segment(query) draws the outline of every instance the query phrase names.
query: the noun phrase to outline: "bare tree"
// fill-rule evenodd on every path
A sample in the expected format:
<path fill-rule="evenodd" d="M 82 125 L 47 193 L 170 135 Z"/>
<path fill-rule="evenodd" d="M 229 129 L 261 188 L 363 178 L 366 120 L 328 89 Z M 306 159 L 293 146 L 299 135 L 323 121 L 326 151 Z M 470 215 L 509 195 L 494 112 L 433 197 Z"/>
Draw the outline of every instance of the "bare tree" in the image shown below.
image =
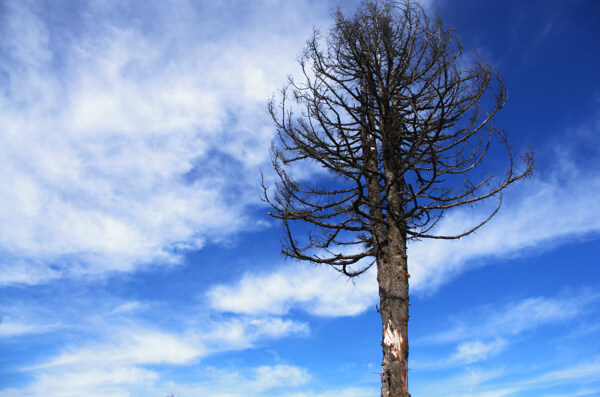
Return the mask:
<path fill-rule="evenodd" d="M 286 256 L 319 264 L 330 265 L 348 277 L 359 276 L 376 263 L 380 300 L 379 310 L 382 320 L 382 397 L 410 396 L 407 383 L 409 291 L 406 242 L 421 238 L 456 239 L 472 233 L 492 218 L 500 208 L 503 188 L 531 174 L 534 154 L 527 152 L 516 158 L 504 133 L 494 126 L 493 116 L 505 104 L 506 94 L 502 80 L 488 63 L 476 55 L 465 60 L 462 46 L 451 30 L 444 28 L 439 18 L 430 19 L 420 4 L 410 1 L 365 1 L 352 18 L 347 18 L 339 9 L 334 15 L 334 23 L 329 35 L 323 38 L 317 30 L 308 42 L 300 60 L 303 73 L 301 82 L 291 79 L 278 98 L 270 102 L 269 109 L 278 131 L 278 142 L 273 145 L 272 164 L 279 178 L 273 194 L 265 187 L 264 199 L 274 208 L 270 214 L 282 221 L 284 232 L 282 253 Z M 497 200 L 497 205 L 475 225 L 454 235 L 438 235 L 435 227 L 446 211 L 456 207 L 478 203 L 487 199 Z M 294 180 L 291 172 L 292 164 L 308 159 L 329 172 L 317 181 Z M 499 149 L 507 155 L 507 168 L 499 179 L 480 170 L 486 154 Z M 303 223 L 312 226 L 311 231 L 296 233 Z M 299 241 L 296 234 L 306 236 Z"/>

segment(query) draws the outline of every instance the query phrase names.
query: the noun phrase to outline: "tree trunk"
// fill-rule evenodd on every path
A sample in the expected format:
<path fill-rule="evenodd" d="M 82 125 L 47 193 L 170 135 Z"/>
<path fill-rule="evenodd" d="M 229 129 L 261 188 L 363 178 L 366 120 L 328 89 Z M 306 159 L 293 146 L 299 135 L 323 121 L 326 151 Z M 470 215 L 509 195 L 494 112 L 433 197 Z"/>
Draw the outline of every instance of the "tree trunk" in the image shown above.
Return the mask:
<path fill-rule="evenodd" d="M 402 212 L 399 183 L 405 184 L 403 180 L 398 180 L 390 170 L 390 154 L 384 151 L 384 157 L 386 186 L 388 193 L 388 214 L 386 244 L 379 250 L 381 257 L 377 257 L 377 272 L 380 300 L 380 312 L 382 320 L 382 346 L 383 350 L 382 371 L 381 375 L 382 385 L 381 397 L 409 397 L 407 372 L 408 360 L 408 331 L 409 309 L 409 293 L 406 244 L 406 226 L 401 216 Z"/>
<path fill-rule="evenodd" d="M 388 228 L 387 245 L 380 251 L 382 256 L 377 258 L 377 277 L 379 286 L 380 304 L 380 312 L 382 320 L 382 342 L 383 354 L 381 378 L 381 397 L 410 397 L 407 378 L 408 348 L 408 339 L 407 328 L 409 316 L 409 309 L 408 281 L 406 247 L 406 235 L 396 225 Z"/>
<path fill-rule="evenodd" d="M 362 111 L 362 126 L 361 130 L 362 152 L 366 171 L 365 175 L 367 182 L 369 209 L 372 224 L 371 233 L 376 251 L 377 272 L 380 300 L 380 311 L 383 326 L 382 337 L 383 356 L 381 378 L 382 382 L 381 397 L 409 397 L 407 375 L 408 347 L 407 329 L 408 317 L 408 282 L 405 228 L 400 228 L 394 220 L 397 217 L 389 212 L 399 214 L 402 210 L 395 176 L 387 171 L 385 177 L 388 190 L 388 220 L 384 221 L 385 217 L 381 209 L 381 191 L 377 161 L 378 148 L 374 135 L 369 133 L 367 125 L 375 124 L 370 117 L 369 105 L 370 101 L 363 77 L 361 81 Z M 386 152 L 385 157 L 390 157 Z"/>

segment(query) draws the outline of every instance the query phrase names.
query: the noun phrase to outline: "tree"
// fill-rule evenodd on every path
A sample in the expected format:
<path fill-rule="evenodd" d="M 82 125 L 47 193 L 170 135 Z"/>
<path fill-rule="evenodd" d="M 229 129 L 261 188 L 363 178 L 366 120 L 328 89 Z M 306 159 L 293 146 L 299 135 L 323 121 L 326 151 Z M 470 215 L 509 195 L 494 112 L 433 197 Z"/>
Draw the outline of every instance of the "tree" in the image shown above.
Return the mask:
<path fill-rule="evenodd" d="M 271 215 L 281 220 L 283 226 L 282 253 L 289 257 L 318 264 L 327 264 L 349 277 L 356 277 L 376 264 L 380 299 L 379 311 L 382 319 L 382 397 L 410 397 L 407 380 L 409 299 L 407 240 L 428 238 L 457 239 L 472 233 L 491 219 L 501 207 L 503 189 L 532 173 L 533 152 L 522 153 L 518 161 L 504 133 L 495 127 L 493 118 L 506 102 L 506 92 L 502 79 L 488 63 L 477 55 L 466 59 L 460 42 L 451 30 L 444 27 L 439 18 L 430 19 L 421 5 L 410 0 L 400 2 L 367 0 L 352 18 L 347 18 L 338 8 L 330 34 L 324 38 L 317 30 L 308 42 L 300 60 L 303 73 L 301 82 L 291 79 L 279 97 L 270 101 L 269 110 L 277 128 L 278 138 L 272 149 L 272 164 L 279 179 L 272 194 L 264 185 L 264 198 L 273 208 Z M 438 235 L 435 227 L 446 210 L 497 199 L 493 210 L 477 224 L 454 235 Z M 329 172 L 318 182 L 295 180 L 292 174 L 293 164 L 305 160 L 311 161 Z M 507 156 L 507 167 L 503 177 L 497 178 L 482 171 L 484 160 L 499 147 Z M 312 227 L 308 233 L 298 229 L 303 223 Z M 298 232 L 306 238 L 297 241 Z"/>

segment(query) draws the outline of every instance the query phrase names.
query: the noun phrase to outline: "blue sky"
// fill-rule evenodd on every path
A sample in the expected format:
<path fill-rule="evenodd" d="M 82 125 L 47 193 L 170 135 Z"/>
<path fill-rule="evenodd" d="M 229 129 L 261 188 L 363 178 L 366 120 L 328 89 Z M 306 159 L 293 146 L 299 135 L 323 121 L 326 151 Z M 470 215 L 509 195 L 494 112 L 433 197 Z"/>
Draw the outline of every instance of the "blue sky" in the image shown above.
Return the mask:
<path fill-rule="evenodd" d="M 259 166 L 263 164 L 268 182 L 274 179 L 266 166 L 274 128 L 266 113 L 266 101 L 298 68 L 296 60 L 314 25 L 326 32 L 335 1 L 128 1 L 5 1 L 0 2 L 0 201 L 0 396 L 67 396 L 356 397 L 379 396 L 380 322 L 376 311 L 377 289 L 372 272 L 350 283 L 330 269 L 286 261 L 279 254 L 279 229 L 260 200 Z M 497 219 L 475 234 L 461 241 L 422 241 L 409 246 L 412 300 L 410 330 L 410 386 L 413 397 L 458 396 L 600 396 L 600 151 L 600 3 L 594 0 L 519 1 L 431 0 L 425 4 L 439 12 L 447 26 L 456 28 L 467 50 L 474 50 L 499 68 L 510 96 L 496 123 L 509 133 L 517 150 L 528 142 L 536 153 L 536 176 L 508 191 Z M 450 213 L 439 226 L 441 230 L 461 229 L 485 209 L 469 208 Z M 341 1 L 344 10 L 353 11 L 356 1 Z"/>

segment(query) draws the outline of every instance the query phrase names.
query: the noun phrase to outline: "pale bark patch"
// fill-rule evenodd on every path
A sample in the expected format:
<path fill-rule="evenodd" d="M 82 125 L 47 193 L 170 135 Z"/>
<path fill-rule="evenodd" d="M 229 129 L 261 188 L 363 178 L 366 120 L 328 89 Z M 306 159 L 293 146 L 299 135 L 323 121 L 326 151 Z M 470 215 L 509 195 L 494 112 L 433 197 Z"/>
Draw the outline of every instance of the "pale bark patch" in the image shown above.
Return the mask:
<path fill-rule="evenodd" d="M 402 353 L 402 347 L 403 339 L 400 331 L 396 329 L 393 325 L 391 320 L 389 320 L 387 325 L 384 328 L 384 336 L 383 341 L 384 345 L 391 347 L 391 352 L 397 361 L 401 361 Z"/>

